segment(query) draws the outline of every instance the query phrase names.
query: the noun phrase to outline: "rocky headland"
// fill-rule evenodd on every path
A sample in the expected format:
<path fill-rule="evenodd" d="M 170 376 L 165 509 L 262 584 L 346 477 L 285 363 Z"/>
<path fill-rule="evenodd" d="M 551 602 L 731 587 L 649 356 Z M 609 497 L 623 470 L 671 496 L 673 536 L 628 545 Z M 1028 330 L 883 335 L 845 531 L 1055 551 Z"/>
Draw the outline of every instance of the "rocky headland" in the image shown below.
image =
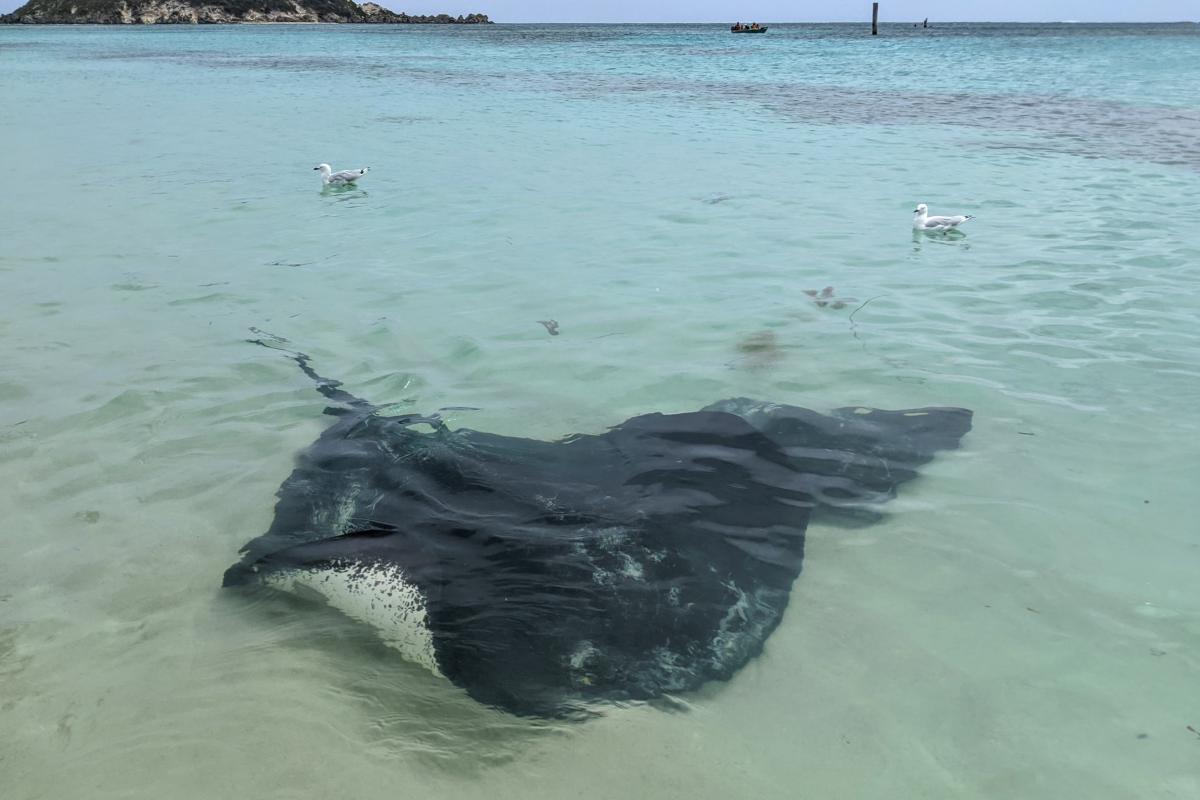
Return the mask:
<path fill-rule="evenodd" d="M 490 24 L 485 13 L 454 17 L 446 14 L 421 16 L 397 13 L 372 2 L 359 4 L 350 0 L 31 0 L 11 13 L 0 17 L 0 23 L 21 24 L 219 24 L 242 23 L 364 23 L 387 24 Z"/>

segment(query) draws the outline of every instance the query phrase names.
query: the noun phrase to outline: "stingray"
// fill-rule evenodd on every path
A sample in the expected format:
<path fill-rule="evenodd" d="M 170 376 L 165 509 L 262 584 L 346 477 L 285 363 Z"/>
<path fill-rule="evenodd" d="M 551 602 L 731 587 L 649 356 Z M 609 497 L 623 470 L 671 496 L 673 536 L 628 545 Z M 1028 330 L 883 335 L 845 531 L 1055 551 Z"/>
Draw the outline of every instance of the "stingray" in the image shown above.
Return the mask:
<path fill-rule="evenodd" d="M 305 354 L 290 354 L 333 406 L 325 410 L 336 419 L 305 452 L 281 486 L 270 530 L 243 546 L 243 558 L 224 575 L 224 586 L 243 591 L 281 591 L 317 598 L 371 629 L 398 653 L 448 680 L 479 702 L 522 716 L 562 717 L 591 712 L 605 704 L 651 701 L 728 680 L 759 654 L 785 612 L 793 584 L 801 574 L 806 528 L 815 514 L 872 512 L 940 451 L 955 449 L 971 426 L 971 412 L 957 407 L 890 411 L 851 406 L 827 413 L 736 397 L 687 413 L 646 413 L 600 432 L 547 441 L 450 428 L 439 416 L 391 416 L 315 372 Z"/>

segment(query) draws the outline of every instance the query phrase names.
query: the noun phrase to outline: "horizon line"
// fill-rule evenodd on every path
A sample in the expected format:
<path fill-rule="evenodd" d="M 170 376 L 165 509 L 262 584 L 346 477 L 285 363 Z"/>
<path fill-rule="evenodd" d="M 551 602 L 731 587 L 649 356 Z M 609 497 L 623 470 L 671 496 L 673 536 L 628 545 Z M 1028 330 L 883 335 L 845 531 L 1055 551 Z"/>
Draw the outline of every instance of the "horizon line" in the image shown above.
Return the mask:
<path fill-rule="evenodd" d="M 1096 25 L 1177 24 L 1200 24 L 1200 20 L 1181 19 L 1127 20 L 958 20 L 944 19 L 934 20 L 930 18 L 930 23 L 945 24 L 1051 24 Z M 619 20 L 542 21 L 538 20 L 509 21 L 490 20 L 490 24 L 573 25 L 679 25 L 683 24 L 706 25 L 720 25 L 729 24 L 728 20 L 673 20 L 669 21 Z M 759 20 L 760 24 L 790 25 L 799 24 L 870 24 L 869 18 L 838 20 Z M 921 23 L 926 17 L 902 20 L 879 21 L 879 26 L 917 23 Z"/>
<path fill-rule="evenodd" d="M 945 23 L 1004 24 L 1125 24 L 1196 24 L 1198 20 L 1183 19 L 1173 20 L 959 20 L 943 19 L 937 21 Z M 541 21 L 529 20 L 521 22 L 508 24 L 722 24 L 725 20 L 692 20 L 648 21 L 629 20 L 583 21 Z M 862 21 L 860 19 L 849 19 L 845 20 L 767 20 L 776 24 L 837 24 Z M 910 20 L 880 21 L 880 24 L 899 24 L 914 21 L 920 22 L 923 18 L 915 18 Z M 494 25 L 507 23 L 493 21 Z"/>

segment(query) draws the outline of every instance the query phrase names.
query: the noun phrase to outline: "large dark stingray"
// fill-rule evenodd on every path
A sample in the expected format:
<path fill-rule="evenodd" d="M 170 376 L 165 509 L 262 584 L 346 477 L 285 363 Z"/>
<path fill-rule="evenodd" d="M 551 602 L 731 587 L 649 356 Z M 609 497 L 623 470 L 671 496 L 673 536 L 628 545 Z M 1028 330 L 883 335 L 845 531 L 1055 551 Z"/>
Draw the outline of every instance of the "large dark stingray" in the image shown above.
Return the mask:
<path fill-rule="evenodd" d="M 791 406 L 733 398 L 692 413 L 639 415 L 598 435 L 577 435 L 551 442 L 447 428 L 438 418 L 390 417 L 313 372 L 305 355 L 293 356 L 335 407 L 325 410 L 338 418 L 304 453 L 280 489 L 272 526 L 243 548 L 244 558 L 225 573 L 224 586 L 260 585 L 319 594 L 331 605 L 374 628 L 389 643 L 483 702 L 523 715 L 562 716 L 603 701 L 648 700 L 729 678 L 757 654 L 781 619 L 803 560 L 805 529 L 815 511 L 867 508 L 886 500 L 939 450 L 954 449 L 971 426 L 971 412 L 954 407 L 894 411 L 842 407 L 826 415 Z"/>

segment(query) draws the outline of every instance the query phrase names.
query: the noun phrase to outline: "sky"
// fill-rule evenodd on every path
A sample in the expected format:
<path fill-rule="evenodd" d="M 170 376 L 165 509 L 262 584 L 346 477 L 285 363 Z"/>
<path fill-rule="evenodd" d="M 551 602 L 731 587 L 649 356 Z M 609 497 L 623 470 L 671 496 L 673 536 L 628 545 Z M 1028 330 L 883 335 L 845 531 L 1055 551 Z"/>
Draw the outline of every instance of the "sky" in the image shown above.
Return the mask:
<path fill-rule="evenodd" d="M 613 22 L 856 21 L 870 18 L 870 0 L 671 0 L 480 0 L 375 0 L 382 5 L 412 14 L 482 12 L 499 22 Z M 1200 21 L 1200 0 L 880 0 L 880 21 L 911 21 L 927 17 L 932 21 Z M 7 12 L 22 4 L 25 0 L 0 0 L 0 12 Z"/>

